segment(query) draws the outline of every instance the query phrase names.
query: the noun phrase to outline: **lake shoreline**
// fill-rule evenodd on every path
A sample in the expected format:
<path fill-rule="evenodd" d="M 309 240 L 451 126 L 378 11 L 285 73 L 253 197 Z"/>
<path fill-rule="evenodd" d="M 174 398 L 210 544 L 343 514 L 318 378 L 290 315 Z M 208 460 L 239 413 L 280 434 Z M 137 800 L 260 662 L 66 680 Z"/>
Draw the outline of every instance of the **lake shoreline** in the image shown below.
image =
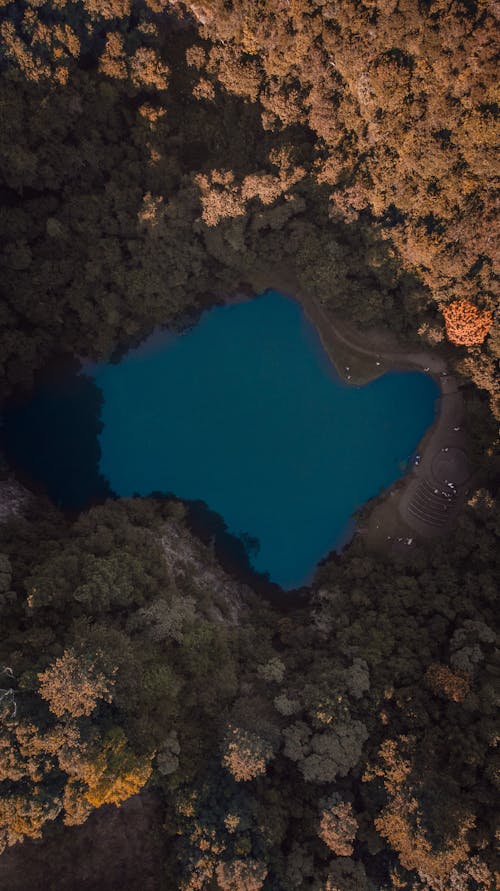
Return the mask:
<path fill-rule="evenodd" d="M 349 386 L 360 386 L 379 377 L 388 371 L 420 370 L 428 373 L 438 385 L 441 394 L 435 420 L 417 447 L 421 455 L 421 464 L 408 470 L 390 486 L 361 507 L 352 518 L 354 528 L 340 546 L 336 545 L 319 563 L 317 569 L 346 550 L 353 539 L 363 536 L 369 549 L 383 553 L 408 550 L 408 539 L 413 547 L 421 539 L 436 537 L 436 530 L 423 524 L 417 529 L 408 514 L 409 493 L 422 478 L 430 478 L 432 486 L 436 484 L 432 477 L 432 460 L 442 451 L 448 451 L 450 429 L 461 427 L 464 415 L 463 400 L 453 377 L 447 374 L 444 359 L 429 352 L 417 352 L 394 345 L 388 350 L 387 337 L 375 346 L 372 332 L 354 332 L 348 323 L 340 322 L 320 302 L 303 292 L 292 278 L 281 273 L 262 276 L 269 284 L 259 283 L 259 290 L 254 286 L 244 285 L 232 295 L 200 309 L 200 315 L 214 307 L 248 301 L 267 290 L 276 290 L 300 305 L 306 318 L 310 322 L 339 377 Z M 293 600 L 306 597 L 314 587 L 314 577 L 309 584 L 287 591 L 285 595 Z M 453 443 L 454 447 L 465 451 L 466 445 L 463 431 L 459 429 Z M 463 503 L 466 490 L 464 485 L 458 494 Z M 192 327 L 194 319 L 187 320 L 186 329 Z M 162 326 L 162 336 L 170 326 Z M 448 531 L 450 524 L 438 534 Z"/>
<path fill-rule="evenodd" d="M 417 370 L 430 375 L 438 385 L 440 393 L 434 422 L 417 445 L 419 463 L 406 471 L 404 475 L 362 508 L 361 513 L 367 520 L 357 528 L 344 547 L 359 535 L 363 535 L 370 550 L 385 554 L 408 552 L 420 542 L 445 535 L 450 531 L 467 497 L 469 478 L 454 487 L 455 499 L 449 518 L 441 527 L 434 525 L 431 505 L 427 519 L 414 517 L 412 510 L 417 488 L 423 484 L 432 487 L 432 493 L 441 494 L 447 483 L 436 478 L 433 467 L 439 455 L 460 451 L 467 458 L 467 438 L 464 430 L 465 408 L 458 381 L 448 373 L 445 360 L 431 351 L 401 346 L 390 331 L 355 332 L 346 322 L 341 322 L 318 301 L 302 289 L 290 270 L 278 269 L 269 274 L 260 274 L 256 286 L 243 285 L 228 303 L 257 296 L 265 290 L 275 289 L 297 302 L 317 333 L 323 347 L 338 375 L 348 386 L 359 386 L 375 379 L 389 371 Z M 338 549 L 333 549 L 319 565 L 338 554 Z M 363 337 L 364 345 L 357 339 Z"/>

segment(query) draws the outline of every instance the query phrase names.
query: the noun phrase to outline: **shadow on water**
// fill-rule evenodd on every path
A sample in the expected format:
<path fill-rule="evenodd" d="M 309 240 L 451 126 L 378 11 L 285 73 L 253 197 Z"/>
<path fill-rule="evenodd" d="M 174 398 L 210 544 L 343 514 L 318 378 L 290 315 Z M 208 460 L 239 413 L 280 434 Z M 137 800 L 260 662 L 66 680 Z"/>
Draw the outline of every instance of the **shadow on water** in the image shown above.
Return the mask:
<path fill-rule="evenodd" d="M 9 464 L 16 472 L 21 481 L 37 492 L 44 492 L 59 507 L 69 515 L 115 495 L 107 481 L 99 472 L 100 450 L 98 436 L 101 429 L 102 394 L 92 379 L 79 372 L 79 363 L 73 359 L 61 358 L 51 363 L 38 377 L 35 388 L 28 393 L 9 400 L 4 407 L 0 444 Z"/>
<path fill-rule="evenodd" d="M 187 512 L 187 525 L 192 534 L 205 545 L 211 549 L 220 566 L 230 575 L 250 587 L 253 591 L 269 600 L 272 605 L 280 609 L 289 609 L 299 606 L 302 599 L 306 599 L 309 593 L 307 587 L 286 591 L 276 583 L 271 581 L 268 574 L 256 571 L 251 563 L 251 557 L 259 547 L 258 539 L 243 532 L 237 535 L 230 532 L 222 516 L 213 510 L 203 500 L 184 500 L 172 493 L 153 491 L 148 497 L 163 501 L 176 502 L 183 505 Z"/>
<path fill-rule="evenodd" d="M 3 407 L 3 423 L 0 429 L 0 448 L 20 481 L 37 494 L 46 495 L 71 519 L 80 512 L 117 496 L 99 470 L 101 454 L 99 436 L 102 429 L 101 416 L 103 401 L 102 392 L 93 379 L 81 371 L 80 363 L 73 358 L 59 357 L 40 373 L 32 390 L 9 400 Z M 238 535 L 231 534 L 222 516 L 212 510 L 202 500 L 182 501 L 174 493 L 152 492 L 149 497 L 180 502 L 187 508 L 188 525 L 193 534 L 213 550 L 215 556 L 225 571 L 268 599 L 278 608 L 291 608 L 303 590 L 286 592 L 266 575 L 258 572 L 251 566 L 251 557 L 259 548 L 259 541 L 243 532 Z"/>
<path fill-rule="evenodd" d="M 261 573 L 255 570 L 251 563 L 251 557 L 258 545 L 258 540 L 244 533 L 237 535 L 230 533 L 222 516 L 209 508 L 205 502 L 200 500 L 192 500 L 181 502 L 188 508 L 188 524 L 191 530 L 204 544 L 213 547 L 215 556 L 222 567 L 230 574 L 234 576 L 281 609 L 296 606 L 305 589 L 286 591 L 270 579 L 267 573 Z"/>

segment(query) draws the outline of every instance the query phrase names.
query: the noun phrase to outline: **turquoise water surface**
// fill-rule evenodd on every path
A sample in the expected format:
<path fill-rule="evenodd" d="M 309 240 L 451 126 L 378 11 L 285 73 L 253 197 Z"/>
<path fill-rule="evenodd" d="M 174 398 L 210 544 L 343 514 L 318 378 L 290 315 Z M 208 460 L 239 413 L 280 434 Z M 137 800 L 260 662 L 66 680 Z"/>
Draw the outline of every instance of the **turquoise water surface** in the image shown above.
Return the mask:
<path fill-rule="evenodd" d="M 256 299 L 207 311 L 198 325 L 180 337 L 160 339 L 131 353 L 117 365 L 105 364 L 93 372 L 103 397 L 100 470 L 118 495 L 147 494 L 155 490 L 174 493 L 185 499 L 201 499 L 222 516 L 233 533 L 246 533 L 258 539 L 259 549 L 251 561 L 257 570 L 269 573 L 272 580 L 287 588 L 307 582 L 319 560 L 344 537 L 353 511 L 401 475 L 401 462 L 406 462 L 433 419 L 437 387 L 427 375 L 412 372 L 387 374 L 362 388 L 348 387 L 337 378 L 318 338 L 298 304 L 273 291 Z"/>
<path fill-rule="evenodd" d="M 363 387 L 348 387 L 336 375 L 315 332 L 297 302 L 271 290 L 258 298 L 205 311 L 198 324 L 181 335 L 156 335 L 115 364 L 87 366 L 77 380 L 92 378 L 99 391 L 101 430 L 94 424 L 94 470 L 84 474 L 85 459 L 78 457 L 82 472 L 73 503 L 111 491 L 120 496 L 145 495 L 158 491 L 204 502 L 222 516 L 231 533 L 259 540 L 250 553 L 251 564 L 287 590 L 308 582 L 319 560 L 346 538 L 354 511 L 402 475 L 406 463 L 434 417 L 438 389 L 432 378 L 417 372 L 388 373 Z M 51 383 L 39 397 L 35 413 L 37 422 L 22 420 L 21 433 L 30 430 L 31 447 L 41 465 L 35 473 L 64 507 L 67 489 L 57 462 L 44 474 L 53 446 L 41 453 L 36 430 L 47 426 L 48 417 L 62 429 L 68 416 L 88 434 L 88 427 L 66 393 L 64 406 L 52 410 L 55 388 Z"/>

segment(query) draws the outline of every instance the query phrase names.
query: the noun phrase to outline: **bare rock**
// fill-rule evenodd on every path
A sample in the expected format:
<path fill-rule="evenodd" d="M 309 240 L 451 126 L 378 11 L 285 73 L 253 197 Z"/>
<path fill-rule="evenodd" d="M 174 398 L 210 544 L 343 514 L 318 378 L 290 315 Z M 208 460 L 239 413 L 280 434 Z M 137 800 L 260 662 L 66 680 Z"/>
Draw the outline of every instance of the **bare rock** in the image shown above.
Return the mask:
<path fill-rule="evenodd" d="M 171 522 L 167 522 L 164 527 L 161 543 L 167 564 L 173 581 L 185 587 L 187 581 L 198 595 L 197 600 L 205 602 L 207 615 L 212 621 L 229 625 L 240 625 L 244 613 L 248 611 L 248 605 L 254 594 L 250 588 L 228 575 L 215 559 L 210 550 L 187 530 Z"/>
<path fill-rule="evenodd" d="M 0 523 L 4 523 L 13 517 L 20 515 L 23 511 L 32 497 L 30 492 L 14 479 L 0 480 Z"/>

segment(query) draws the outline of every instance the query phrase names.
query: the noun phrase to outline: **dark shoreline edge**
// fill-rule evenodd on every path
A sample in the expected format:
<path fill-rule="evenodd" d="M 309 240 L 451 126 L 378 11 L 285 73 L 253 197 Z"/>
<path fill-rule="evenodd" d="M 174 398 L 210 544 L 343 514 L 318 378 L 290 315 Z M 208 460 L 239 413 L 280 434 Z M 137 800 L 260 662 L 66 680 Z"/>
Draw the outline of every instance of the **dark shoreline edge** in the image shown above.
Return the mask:
<path fill-rule="evenodd" d="M 358 521 L 361 515 L 366 516 L 381 499 L 386 500 L 396 487 L 401 488 L 411 477 L 411 464 L 404 474 L 358 509 L 350 519 L 344 540 L 336 545 L 319 561 L 309 583 L 287 591 L 251 567 L 248 550 L 241 538 L 229 532 L 222 516 L 213 511 L 202 500 L 184 501 L 173 494 L 154 492 L 144 497 L 181 502 L 187 509 L 187 521 L 189 530 L 205 544 L 213 542 L 218 561 L 228 574 L 245 584 L 277 606 L 284 609 L 305 604 L 315 589 L 315 578 L 323 565 L 333 560 L 339 560 L 347 548 L 357 539 L 359 532 Z M 169 332 L 176 335 L 186 332 L 198 323 L 203 313 L 218 307 L 253 299 L 271 290 L 278 290 L 299 305 L 305 317 L 314 330 L 335 373 L 348 384 L 334 356 L 335 339 L 332 335 L 332 329 L 316 302 L 297 289 L 277 283 L 258 292 L 246 281 L 229 297 L 222 297 L 194 307 L 172 321 L 157 327 L 147 335 L 134 338 L 114 351 L 108 361 L 116 363 L 129 351 L 138 347 L 156 331 L 160 334 Z M 70 354 L 55 354 L 36 376 L 34 386 L 28 391 L 18 392 L 6 401 L 9 406 L 24 402 L 28 393 L 33 393 L 40 382 L 58 376 L 61 372 L 85 376 L 85 365 L 92 361 Z M 109 498 L 118 499 L 103 477 L 103 493 L 89 499 L 77 509 L 60 509 L 70 522 L 82 512 L 103 503 Z M 38 484 L 9 457 L 9 466 L 18 480 L 38 497 L 48 497 L 42 485 Z M 390 370 L 423 370 L 420 362 L 415 362 L 413 353 L 401 351 L 390 364 Z M 439 420 L 438 411 L 434 423 L 425 433 L 422 442 L 430 440 Z M 352 344 L 353 351 L 358 350 L 373 358 L 378 352 Z M 389 369 L 385 366 L 381 371 L 373 367 L 373 374 L 366 376 L 365 381 L 375 379 Z M 424 356 L 444 366 L 443 360 L 434 355 L 421 353 L 419 358 Z M 434 373 L 433 377 L 442 391 L 442 374 Z"/>

